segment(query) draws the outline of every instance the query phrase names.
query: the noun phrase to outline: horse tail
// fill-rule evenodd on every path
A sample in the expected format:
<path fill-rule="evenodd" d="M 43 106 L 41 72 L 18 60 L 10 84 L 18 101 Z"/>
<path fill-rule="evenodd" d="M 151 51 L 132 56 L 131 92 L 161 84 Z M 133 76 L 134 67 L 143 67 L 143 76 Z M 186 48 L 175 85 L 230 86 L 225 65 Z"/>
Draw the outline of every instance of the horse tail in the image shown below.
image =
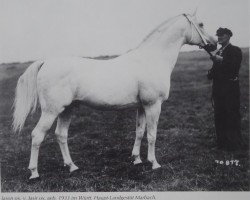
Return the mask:
<path fill-rule="evenodd" d="M 16 132 L 20 132 L 24 125 L 25 121 L 27 117 L 30 112 L 33 113 L 36 109 L 38 99 L 37 86 L 37 75 L 39 70 L 43 64 L 45 62 L 41 61 L 36 61 L 28 67 L 28 68 L 20 77 L 17 84 L 14 103 L 13 105 L 14 109 L 13 118 L 13 130 Z"/>

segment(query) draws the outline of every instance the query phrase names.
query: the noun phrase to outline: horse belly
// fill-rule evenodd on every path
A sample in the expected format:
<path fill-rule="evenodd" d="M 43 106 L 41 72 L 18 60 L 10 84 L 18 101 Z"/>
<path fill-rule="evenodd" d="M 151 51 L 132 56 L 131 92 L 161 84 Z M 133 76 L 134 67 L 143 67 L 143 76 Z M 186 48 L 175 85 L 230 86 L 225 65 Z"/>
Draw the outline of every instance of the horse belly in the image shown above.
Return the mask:
<path fill-rule="evenodd" d="M 124 75 L 122 76 L 116 76 L 111 73 L 103 72 L 100 76 L 96 76 L 96 74 L 92 74 L 90 73 L 86 76 L 80 78 L 78 82 L 78 87 L 77 92 L 76 99 L 82 101 L 84 104 L 101 109 L 122 109 L 130 107 L 134 107 L 138 106 L 138 87 L 136 83 L 131 76 Z"/>
<path fill-rule="evenodd" d="M 111 91 L 113 92 L 102 90 L 102 91 L 98 89 L 99 90 L 95 90 L 87 91 L 89 90 L 84 90 L 84 94 L 80 94 L 76 99 L 81 101 L 86 105 L 97 108 L 97 109 L 110 110 L 123 109 L 132 107 L 136 107 L 138 106 L 138 102 L 137 95 L 135 94 L 127 94 L 123 91 L 117 92 Z"/>

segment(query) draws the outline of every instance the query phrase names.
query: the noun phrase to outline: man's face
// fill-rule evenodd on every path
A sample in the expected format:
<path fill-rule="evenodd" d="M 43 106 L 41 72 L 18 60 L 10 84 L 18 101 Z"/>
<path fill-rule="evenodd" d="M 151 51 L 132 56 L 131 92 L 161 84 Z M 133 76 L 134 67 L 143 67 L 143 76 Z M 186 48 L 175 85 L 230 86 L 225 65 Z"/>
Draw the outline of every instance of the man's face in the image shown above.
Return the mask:
<path fill-rule="evenodd" d="M 222 34 L 224 35 L 218 35 L 218 43 L 221 44 L 227 44 L 225 43 L 229 42 L 230 38 L 230 36 L 226 34 Z"/>

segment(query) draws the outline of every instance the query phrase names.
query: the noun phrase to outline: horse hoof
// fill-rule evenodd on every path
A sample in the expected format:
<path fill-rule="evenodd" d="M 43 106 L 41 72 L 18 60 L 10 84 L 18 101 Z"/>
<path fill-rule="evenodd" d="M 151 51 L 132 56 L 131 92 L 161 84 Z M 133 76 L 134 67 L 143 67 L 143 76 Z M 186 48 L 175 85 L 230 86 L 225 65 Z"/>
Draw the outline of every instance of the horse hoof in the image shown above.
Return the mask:
<path fill-rule="evenodd" d="M 161 168 L 161 165 L 157 163 L 155 164 L 153 164 L 152 169 L 155 170 Z"/>
<path fill-rule="evenodd" d="M 69 171 L 70 169 L 70 173 L 76 171 L 80 169 L 75 165 L 73 165 L 75 164 L 71 165 Z"/>
<path fill-rule="evenodd" d="M 37 178 L 31 178 L 28 180 L 28 184 L 34 184 L 41 181 L 41 178 L 39 177 L 35 177 Z"/>
<path fill-rule="evenodd" d="M 70 174 L 70 177 L 74 176 L 78 176 L 80 171 L 81 171 L 79 168 L 75 170 L 71 172 L 70 172 L 69 176 Z"/>

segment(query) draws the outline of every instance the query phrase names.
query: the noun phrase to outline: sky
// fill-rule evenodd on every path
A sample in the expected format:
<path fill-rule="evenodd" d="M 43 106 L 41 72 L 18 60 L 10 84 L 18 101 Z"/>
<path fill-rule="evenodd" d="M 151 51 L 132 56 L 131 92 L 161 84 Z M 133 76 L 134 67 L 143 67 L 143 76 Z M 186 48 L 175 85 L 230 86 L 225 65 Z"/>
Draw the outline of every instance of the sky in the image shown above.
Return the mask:
<path fill-rule="evenodd" d="M 249 47 L 249 5 L 248 0 L 0 0 L 0 63 L 7 62 L 21 62 L 59 56 L 89 56 L 93 57 L 103 55 L 114 55 L 121 54 L 138 45 L 143 39 L 150 32 L 159 24 L 169 18 L 184 13 L 192 13 L 198 5 L 197 18 L 203 21 L 206 31 L 214 36 L 218 27 L 226 27 L 231 29 L 234 35 L 231 39 L 232 44 L 242 47 Z M 191 50 L 194 48 L 184 47 L 181 50 Z"/>

